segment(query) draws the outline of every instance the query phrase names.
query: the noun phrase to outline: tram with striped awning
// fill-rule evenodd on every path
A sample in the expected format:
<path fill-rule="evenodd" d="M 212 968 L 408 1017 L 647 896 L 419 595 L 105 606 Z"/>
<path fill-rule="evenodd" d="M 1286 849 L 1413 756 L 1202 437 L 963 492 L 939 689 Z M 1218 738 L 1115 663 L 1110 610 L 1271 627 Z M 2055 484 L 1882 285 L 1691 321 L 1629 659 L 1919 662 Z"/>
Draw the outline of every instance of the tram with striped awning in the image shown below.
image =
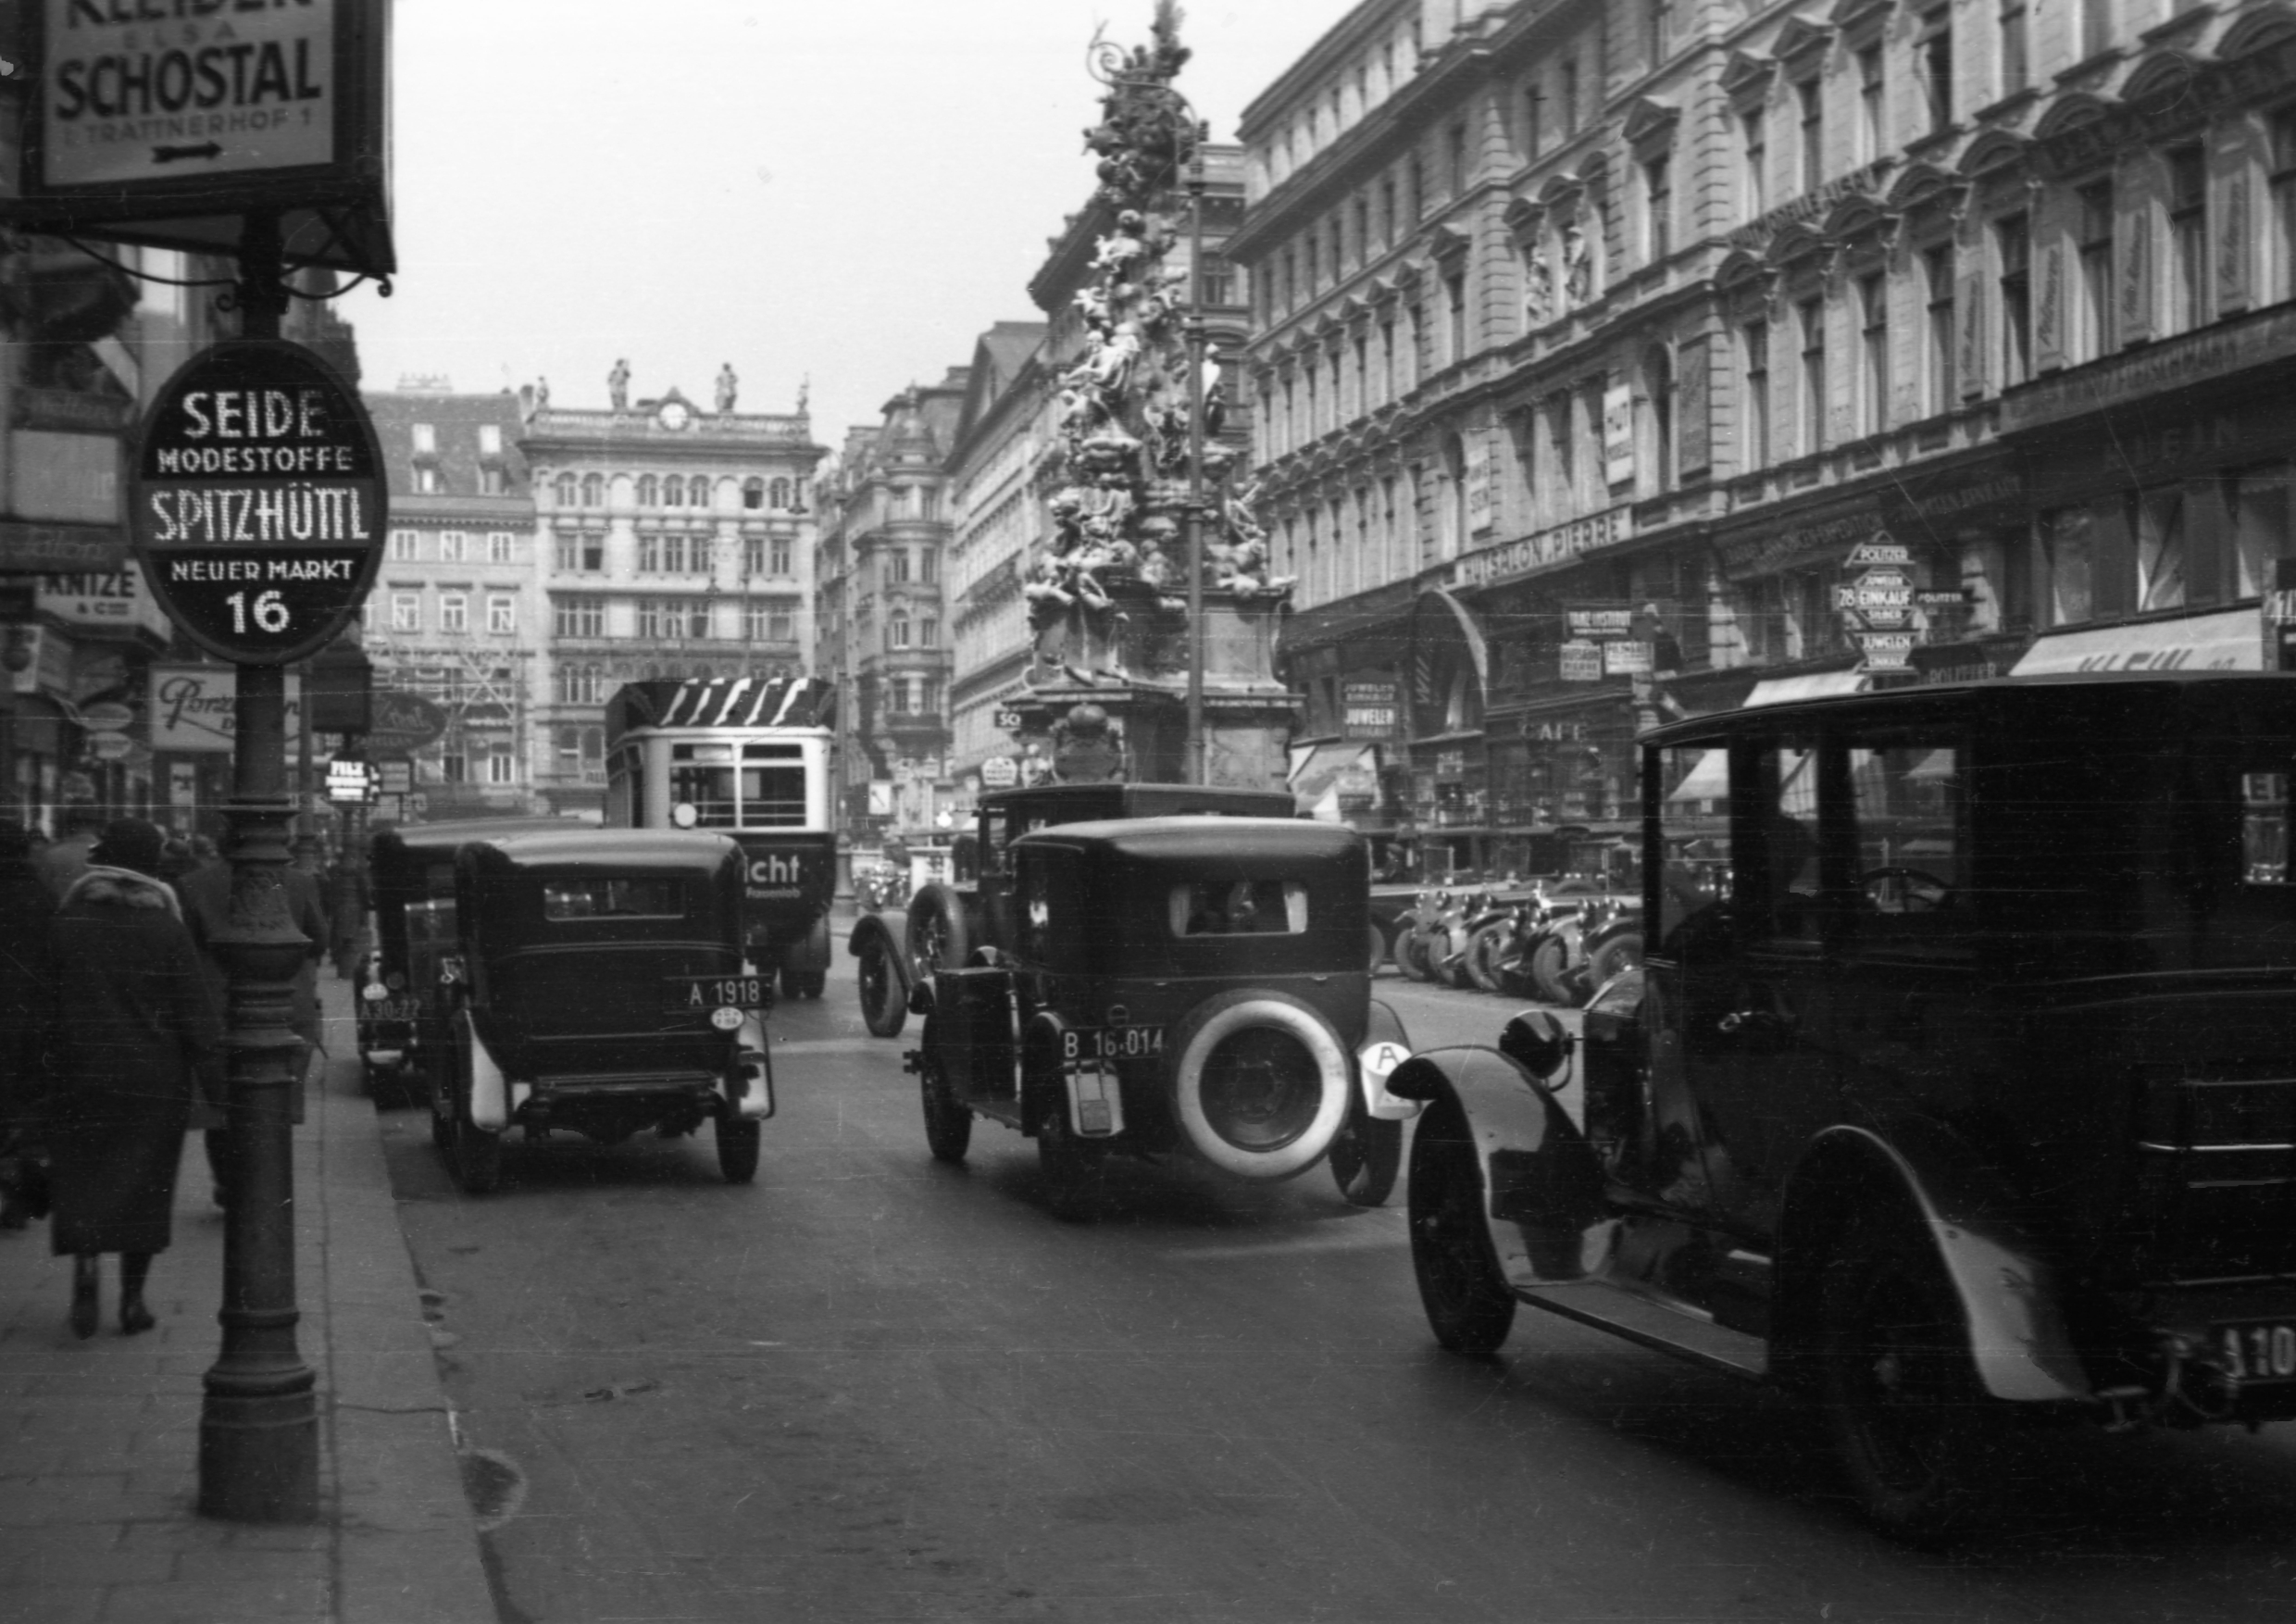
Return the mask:
<path fill-rule="evenodd" d="M 828 918 L 835 883 L 835 837 L 830 822 L 830 756 L 834 690 L 817 678 L 749 677 L 641 681 L 618 689 L 607 706 L 608 824 L 637 828 L 705 830 L 731 835 L 745 851 L 744 935 L 750 960 L 762 972 L 779 971 L 784 996 L 819 996 L 830 960 Z"/>

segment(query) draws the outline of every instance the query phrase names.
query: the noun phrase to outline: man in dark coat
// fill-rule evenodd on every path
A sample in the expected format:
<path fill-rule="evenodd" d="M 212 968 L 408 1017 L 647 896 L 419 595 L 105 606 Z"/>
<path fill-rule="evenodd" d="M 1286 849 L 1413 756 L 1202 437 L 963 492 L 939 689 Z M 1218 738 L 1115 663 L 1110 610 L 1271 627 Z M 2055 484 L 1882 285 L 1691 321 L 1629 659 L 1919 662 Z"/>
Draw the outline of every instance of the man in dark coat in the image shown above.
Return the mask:
<path fill-rule="evenodd" d="M 19 822 L 0 818 L 0 1228 L 19 1229 L 39 1211 L 31 1188 L 36 1162 L 34 1144 L 40 1089 L 41 994 L 46 981 L 47 936 L 56 899 L 33 870 L 30 832 Z"/>
<path fill-rule="evenodd" d="M 303 1043 L 293 1060 L 299 1089 L 293 1098 L 293 1120 L 303 1120 L 301 1083 L 312 1053 L 322 1043 L 316 968 L 326 951 L 329 929 L 317 877 L 291 866 L 282 871 L 291 918 L 308 942 L 295 981 L 290 1024 Z M 214 947 L 217 936 L 229 922 L 232 866 L 219 857 L 180 877 L 174 883 L 213 1003 L 228 1018 L 227 972 Z M 229 1136 L 218 1130 L 206 1134 L 206 1146 L 218 1205 L 228 1205 L 232 1183 Z"/>
<path fill-rule="evenodd" d="M 123 818 L 106 826 L 86 870 L 67 891 L 51 925 L 48 1017 L 52 1080 L 44 1117 L 53 1167 L 53 1250 L 76 1257 L 71 1324 L 78 1336 L 93 1335 L 97 1321 L 98 1259 L 105 1251 L 121 1253 L 120 1330 L 131 1335 L 154 1324 L 142 1295 L 152 1255 L 169 1244 L 175 1181 L 184 1134 L 197 1103 L 208 1107 L 203 1125 L 223 1100 L 222 1027 L 172 890 L 153 875 L 161 861 L 162 837 L 155 825 Z"/>

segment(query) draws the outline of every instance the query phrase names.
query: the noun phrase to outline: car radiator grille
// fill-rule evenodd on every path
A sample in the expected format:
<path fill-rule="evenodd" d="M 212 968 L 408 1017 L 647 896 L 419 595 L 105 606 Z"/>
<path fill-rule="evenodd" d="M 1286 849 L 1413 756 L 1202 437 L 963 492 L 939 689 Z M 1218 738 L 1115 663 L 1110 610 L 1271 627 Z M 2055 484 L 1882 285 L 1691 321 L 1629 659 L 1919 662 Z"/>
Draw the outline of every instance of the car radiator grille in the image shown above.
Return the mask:
<path fill-rule="evenodd" d="M 2137 1269 L 2147 1285 L 2195 1284 L 2296 1275 L 2296 1076 L 2155 1076 L 2144 1082 L 2136 1146 L 2130 1240 L 2135 1243 Z"/>

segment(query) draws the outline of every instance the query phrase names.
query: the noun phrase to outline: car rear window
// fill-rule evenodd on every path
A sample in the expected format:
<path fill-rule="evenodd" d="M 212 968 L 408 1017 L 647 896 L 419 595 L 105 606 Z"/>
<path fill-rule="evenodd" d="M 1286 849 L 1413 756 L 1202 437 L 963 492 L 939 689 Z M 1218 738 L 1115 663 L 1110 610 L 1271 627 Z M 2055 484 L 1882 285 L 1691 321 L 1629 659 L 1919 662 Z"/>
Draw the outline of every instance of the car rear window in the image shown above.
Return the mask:
<path fill-rule="evenodd" d="M 1307 888 L 1297 881 L 1267 880 L 1201 881 L 1172 886 L 1167 899 L 1171 932 L 1174 936 L 1304 934 L 1308 927 Z"/>
<path fill-rule="evenodd" d="M 580 876 L 548 880 L 543 884 L 543 914 L 549 921 L 567 921 L 600 918 L 679 918 L 686 912 L 684 881 L 677 878 Z"/>

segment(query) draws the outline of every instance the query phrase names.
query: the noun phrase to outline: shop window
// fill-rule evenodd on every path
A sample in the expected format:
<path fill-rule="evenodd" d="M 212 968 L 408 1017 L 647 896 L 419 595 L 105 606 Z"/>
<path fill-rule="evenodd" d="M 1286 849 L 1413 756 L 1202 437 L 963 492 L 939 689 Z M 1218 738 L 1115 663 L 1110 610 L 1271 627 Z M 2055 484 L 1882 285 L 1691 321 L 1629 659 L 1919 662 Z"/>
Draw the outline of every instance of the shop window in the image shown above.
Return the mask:
<path fill-rule="evenodd" d="M 2050 628 L 2080 624 L 2093 618 L 2094 517 L 2087 507 L 2074 506 L 2042 513 L 2039 520 L 2040 601 Z"/>
<path fill-rule="evenodd" d="M 2140 612 L 2181 607 L 2187 601 L 2185 501 L 2182 488 L 2172 486 L 2140 492 L 2132 501 L 2137 558 L 2137 606 Z"/>
<path fill-rule="evenodd" d="M 2232 595 L 2240 598 L 2258 596 L 2272 585 L 2274 560 L 2291 556 L 2290 466 L 2282 462 L 2237 471 L 2226 476 L 2227 506 L 2231 520 L 2236 577 Z"/>

